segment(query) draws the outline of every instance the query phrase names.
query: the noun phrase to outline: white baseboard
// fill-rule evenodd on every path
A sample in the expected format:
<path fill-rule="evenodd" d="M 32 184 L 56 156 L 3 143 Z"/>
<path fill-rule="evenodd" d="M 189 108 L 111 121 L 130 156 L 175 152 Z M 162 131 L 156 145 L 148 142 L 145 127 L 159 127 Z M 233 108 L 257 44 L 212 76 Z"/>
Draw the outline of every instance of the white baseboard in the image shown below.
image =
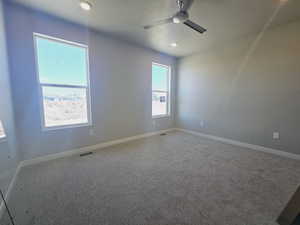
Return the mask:
<path fill-rule="evenodd" d="M 111 146 L 127 142 L 139 139 L 156 135 L 166 132 L 169 132 L 175 129 L 173 128 L 165 130 L 161 130 L 153 132 L 146 133 L 139 135 L 128 137 L 111 141 L 105 142 L 98 144 L 84 147 L 67 151 L 59 153 L 44 156 L 35 158 L 34 159 L 26 160 L 22 161 L 20 164 L 21 167 L 32 165 L 56 159 L 84 153 Z"/>
<path fill-rule="evenodd" d="M 213 140 L 222 142 L 224 143 L 233 145 L 250 149 L 263 152 L 269 153 L 292 159 L 299 160 L 300 160 L 300 155 L 282 151 L 280 150 L 269 148 L 257 145 L 251 144 L 246 143 L 237 141 L 230 139 L 219 137 L 198 132 L 190 130 L 178 128 L 175 128 L 175 131 L 176 130 L 192 134 L 198 136 L 206 138 Z"/>

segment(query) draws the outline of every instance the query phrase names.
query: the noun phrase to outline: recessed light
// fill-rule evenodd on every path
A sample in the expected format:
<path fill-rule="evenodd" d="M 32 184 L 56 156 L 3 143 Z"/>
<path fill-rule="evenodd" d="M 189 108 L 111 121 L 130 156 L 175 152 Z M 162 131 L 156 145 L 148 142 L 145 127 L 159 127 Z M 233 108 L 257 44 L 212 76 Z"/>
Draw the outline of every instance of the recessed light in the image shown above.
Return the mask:
<path fill-rule="evenodd" d="M 174 42 L 169 45 L 172 47 L 177 47 L 177 43 Z"/>
<path fill-rule="evenodd" d="M 81 2 L 80 0 L 80 4 L 79 4 L 82 9 L 87 11 L 91 10 L 92 6 L 92 4 L 90 2 L 82 0 Z"/>

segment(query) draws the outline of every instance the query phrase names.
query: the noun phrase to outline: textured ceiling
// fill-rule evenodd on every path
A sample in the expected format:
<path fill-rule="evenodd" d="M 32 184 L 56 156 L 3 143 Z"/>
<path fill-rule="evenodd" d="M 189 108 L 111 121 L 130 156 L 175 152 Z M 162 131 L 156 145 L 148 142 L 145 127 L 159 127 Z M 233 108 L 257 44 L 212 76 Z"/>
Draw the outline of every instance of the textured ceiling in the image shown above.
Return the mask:
<path fill-rule="evenodd" d="M 171 16 L 178 10 L 176 0 L 93 0 L 93 9 L 89 12 L 85 12 L 79 8 L 78 0 L 10 0 L 32 8 L 37 9 L 62 18 L 78 23 L 86 25 L 103 32 L 107 32 L 123 39 L 175 56 L 184 56 L 192 54 L 216 45 L 221 45 L 225 43 L 242 37 L 246 35 L 259 32 L 270 19 L 280 4 L 280 0 L 195 0 L 190 11 L 190 19 L 208 29 L 206 33 L 201 35 L 181 24 L 173 24 L 165 25 L 148 30 L 144 30 L 142 26 L 157 20 L 163 19 Z M 300 18 L 300 0 L 286 0 L 272 21 L 271 25 L 273 26 L 286 23 Z M 177 42 L 178 46 L 175 48 L 170 47 L 170 42 Z"/>

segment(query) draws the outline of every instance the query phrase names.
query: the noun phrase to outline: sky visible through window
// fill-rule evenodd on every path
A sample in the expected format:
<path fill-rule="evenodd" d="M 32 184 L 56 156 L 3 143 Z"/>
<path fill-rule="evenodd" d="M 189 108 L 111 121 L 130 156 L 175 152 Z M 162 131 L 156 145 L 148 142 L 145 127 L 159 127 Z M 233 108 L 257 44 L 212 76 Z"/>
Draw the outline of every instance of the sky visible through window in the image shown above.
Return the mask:
<path fill-rule="evenodd" d="M 161 91 L 167 91 L 168 83 L 168 74 L 169 70 L 167 67 L 159 65 L 153 64 L 152 67 L 152 90 Z"/>
<path fill-rule="evenodd" d="M 38 65 L 40 81 L 42 83 L 54 84 L 58 84 L 79 85 L 86 86 L 87 84 L 86 67 L 87 69 L 86 60 L 86 49 L 80 47 L 46 39 L 44 38 L 37 37 L 37 45 Z"/>

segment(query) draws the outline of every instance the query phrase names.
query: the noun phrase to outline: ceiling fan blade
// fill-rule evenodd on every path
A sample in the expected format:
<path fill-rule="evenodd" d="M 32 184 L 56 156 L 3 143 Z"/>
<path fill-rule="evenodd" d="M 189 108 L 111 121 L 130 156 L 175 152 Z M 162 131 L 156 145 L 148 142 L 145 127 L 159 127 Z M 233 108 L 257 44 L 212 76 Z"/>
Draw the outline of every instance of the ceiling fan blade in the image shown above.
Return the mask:
<path fill-rule="evenodd" d="M 185 11 L 185 12 L 189 10 L 194 1 L 195 0 L 183 0 L 183 8 L 182 6 L 181 11 Z"/>
<path fill-rule="evenodd" d="M 153 23 L 154 24 L 144 26 L 144 29 L 148 29 L 153 28 L 153 27 L 162 25 L 166 24 L 173 23 L 173 18 L 167 18 L 169 19 L 160 20 Z"/>
<path fill-rule="evenodd" d="M 205 33 L 203 32 L 208 31 L 206 29 L 195 23 L 189 20 L 188 20 L 184 22 L 184 24 L 196 31 L 201 33 Z"/>

